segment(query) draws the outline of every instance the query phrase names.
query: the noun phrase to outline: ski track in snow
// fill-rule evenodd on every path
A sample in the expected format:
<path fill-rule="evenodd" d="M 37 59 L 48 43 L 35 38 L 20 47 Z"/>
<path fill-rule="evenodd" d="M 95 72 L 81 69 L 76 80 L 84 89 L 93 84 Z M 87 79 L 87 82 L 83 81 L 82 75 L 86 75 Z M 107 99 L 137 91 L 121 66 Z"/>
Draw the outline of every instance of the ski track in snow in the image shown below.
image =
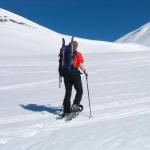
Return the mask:
<path fill-rule="evenodd" d="M 94 111 L 95 112 L 99 111 L 103 112 L 105 110 L 109 111 L 111 109 L 121 108 L 123 112 L 125 110 L 126 112 L 126 108 L 129 108 L 129 106 L 133 106 L 132 107 L 137 105 L 137 106 L 139 105 L 140 106 L 144 105 L 145 106 L 144 109 L 147 105 L 148 107 L 150 103 L 150 97 L 142 97 L 144 98 L 135 99 L 131 99 L 131 101 L 125 102 L 112 102 L 94 105 L 93 104 L 92 108 Z M 0 118 L 0 125 L 12 124 L 13 123 L 29 121 L 35 120 L 54 118 L 54 115 L 50 115 L 47 113 L 43 115 L 42 113 L 42 116 L 39 112 L 39 114 L 37 114 L 23 115 L 23 118 L 21 114 L 20 117 L 18 114 L 15 118 L 15 116 L 6 118 Z M 88 114 L 88 110 L 86 109 L 81 115 L 81 116 L 85 114 Z M 84 116 L 87 117 L 87 116 L 88 115 Z M 102 113 L 101 115 L 103 115 Z M 106 113 L 105 115 L 107 115 Z M 138 112 L 138 109 L 137 110 Z"/>
<path fill-rule="evenodd" d="M 0 132 L 0 136 L 15 136 L 13 135 L 21 136 L 25 138 L 31 137 L 36 135 L 42 132 L 42 133 L 46 132 L 50 132 L 55 130 L 59 130 L 65 128 L 70 128 L 70 127 L 86 125 L 92 124 L 97 122 L 101 122 L 113 120 L 140 115 L 148 113 L 150 113 L 149 105 L 144 105 L 144 107 L 138 107 L 130 109 L 127 109 L 128 107 L 117 112 L 114 111 L 109 113 L 103 114 L 105 113 L 100 113 L 99 111 L 103 112 L 103 110 L 104 108 L 100 110 L 100 109 L 96 109 L 95 107 L 100 108 L 99 106 L 92 107 L 94 111 L 93 116 L 93 117 L 89 119 L 87 113 L 88 115 L 88 110 L 85 111 L 79 116 L 73 120 L 69 122 L 65 122 L 64 120 L 59 120 L 55 121 L 54 116 L 49 117 L 47 114 L 46 118 L 42 116 L 41 118 L 38 114 L 36 115 L 31 115 L 23 116 L 23 120 L 22 118 L 21 120 L 22 116 L 18 116 L 15 118 L 1 119 L 0 121 L 0 125 L 2 125 L 16 123 L 21 121 L 25 122 L 26 121 L 31 121 L 39 119 L 40 120 L 45 119 L 49 120 L 51 118 L 53 121 L 53 123 L 41 124 L 43 123 L 35 124 L 34 124 L 22 129 L 17 129 L 17 130 Z M 6 144 L 8 140 L 4 139 L 0 139 L 0 144 Z M 114 108 L 119 107 L 119 108 L 121 107 L 116 105 L 118 104 L 111 105 L 110 103 L 111 107 L 107 108 L 109 112 L 109 108 L 113 109 Z M 146 101 L 144 102 L 140 102 L 141 104 L 150 103 L 150 101 Z M 131 106 L 131 104 L 126 104 L 122 106 Z M 138 102 L 133 103 L 132 101 L 132 105 L 136 105 L 137 103 Z"/>
<path fill-rule="evenodd" d="M 16 84 L 4 86 L 0 86 L 0 91 L 11 89 L 18 88 L 23 88 L 36 86 L 44 84 L 44 85 L 47 84 L 58 81 L 58 79 L 53 79 L 51 80 L 41 81 L 26 83 Z"/>

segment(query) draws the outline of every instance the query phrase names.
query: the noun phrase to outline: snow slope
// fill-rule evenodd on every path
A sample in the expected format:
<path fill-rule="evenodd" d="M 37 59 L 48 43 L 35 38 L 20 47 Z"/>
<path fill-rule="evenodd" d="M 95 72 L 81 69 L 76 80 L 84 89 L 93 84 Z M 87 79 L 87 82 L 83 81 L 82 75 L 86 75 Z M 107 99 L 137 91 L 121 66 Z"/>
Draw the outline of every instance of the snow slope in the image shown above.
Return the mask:
<path fill-rule="evenodd" d="M 12 13 L 7 11 L 3 9 L 0 9 L 0 28 L 1 38 L 0 42 L 1 48 L 0 55 L 19 55 L 48 55 L 53 53 L 58 54 L 61 44 L 61 37 L 65 37 L 67 44 L 70 40 L 70 36 L 62 35 L 46 28 L 32 22 L 31 21 Z M 101 41 L 95 41 L 78 38 L 75 39 L 79 42 L 79 47 L 82 51 L 87 53 L 100 52 L 122 51 L 138 51 L 150 49 L 148 48 L 140 45 L 132 44 L 119 44 Z"/>
<path fill-rule="evenodd" d="M 119 42 L 124 43 L 136 43 L 141 44 L 146 46 L 150 46 L 150 23 L 148 23 L 139 28 L 134 31 L 131 32 L 121 38 L 116 41 L 116 43 L 121 43 Z"/>
<path fill-rule="evenodd" d="M 63 120 L 56 120 L 57 115 L 61 106 L 64 94 L 64 84 L 60 90 L 58 87 L 57 56 L 61 43 L 61 37 L 65 37 L 69 41 L 71 37 L 54 32 L 21 17 L 1 9 L 0 16 L 6 16 L 18 22 L 26 23 L 26 25 L 19 24 L 12 22 L 0 22 L 0 33 L 3 34 L 0 41 L 0 130 L 0 150 L 50 150 L 79 150 L 77 149 L 88 150 L 149 150 L 150 146 L 149 142 L 150 136 L 150 87 L 149 82 L 150 52 L 148 47 L 132 44 L 116 44 L 100 41 L 93 41 L 84 39 L 76 38 L 79 42 L 81 51 L 83 50 L 86 64 L 89 74 L 89 82 L 92 110 L 93 118 L 89 119 L 89 112 L 86 87 L 86 81 L 84 75 L 82 77 L 84 92 L 82 103 L 85 108 L 82 114 L 72 121 L 67 123 Z M 76 93 L 73 90 L 73 95 Z"/>

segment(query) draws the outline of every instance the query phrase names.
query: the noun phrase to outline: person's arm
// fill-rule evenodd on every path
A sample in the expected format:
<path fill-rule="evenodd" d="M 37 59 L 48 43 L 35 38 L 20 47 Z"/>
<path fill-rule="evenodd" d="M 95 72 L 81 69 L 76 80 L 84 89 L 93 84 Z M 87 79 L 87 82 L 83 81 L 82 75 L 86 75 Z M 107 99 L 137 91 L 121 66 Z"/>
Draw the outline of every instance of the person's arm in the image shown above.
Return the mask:
<path fill-rule="evenodd" d="M 88 75 L 88 74 L 82 62 L 81 64 L 80 62 L 79 66 L 80 68 L 87 77 Z"/>

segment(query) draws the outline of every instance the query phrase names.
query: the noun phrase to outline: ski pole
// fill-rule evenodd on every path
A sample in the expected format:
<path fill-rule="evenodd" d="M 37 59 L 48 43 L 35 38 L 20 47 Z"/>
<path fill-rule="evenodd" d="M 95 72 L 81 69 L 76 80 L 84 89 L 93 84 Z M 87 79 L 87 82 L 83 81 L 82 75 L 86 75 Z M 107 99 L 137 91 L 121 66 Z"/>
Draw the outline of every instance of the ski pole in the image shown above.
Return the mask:
<path fill-rule="evenodd" d="M 86 74 L 86 78 L 87 88 L 88 96 L 89 106 L 90 114 L 89 118 L 93 117 L 92 116 L 91 106 L 90 97 L 89 91 L 88 80 L 88 76 Z"/>
<path fill-rule="evenodd" d="M 62 80 L 61 76 L 59 74 L 59 88 L 61 88 L 61 84 Z"/>

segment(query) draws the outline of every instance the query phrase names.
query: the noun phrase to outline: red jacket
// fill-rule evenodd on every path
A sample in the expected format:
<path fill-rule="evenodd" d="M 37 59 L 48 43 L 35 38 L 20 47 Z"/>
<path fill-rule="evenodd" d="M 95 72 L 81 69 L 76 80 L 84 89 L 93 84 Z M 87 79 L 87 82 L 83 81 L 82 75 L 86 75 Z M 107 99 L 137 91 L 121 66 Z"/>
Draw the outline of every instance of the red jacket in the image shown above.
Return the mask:
<path fill-rule="evenodd" d="M 77 51 L 77 52 L 73 60 L 72 64 L 74 68 L 78 68 L 80 63 L 83 63 L 84 61 L 83 57 L 81 53 Z"/>

